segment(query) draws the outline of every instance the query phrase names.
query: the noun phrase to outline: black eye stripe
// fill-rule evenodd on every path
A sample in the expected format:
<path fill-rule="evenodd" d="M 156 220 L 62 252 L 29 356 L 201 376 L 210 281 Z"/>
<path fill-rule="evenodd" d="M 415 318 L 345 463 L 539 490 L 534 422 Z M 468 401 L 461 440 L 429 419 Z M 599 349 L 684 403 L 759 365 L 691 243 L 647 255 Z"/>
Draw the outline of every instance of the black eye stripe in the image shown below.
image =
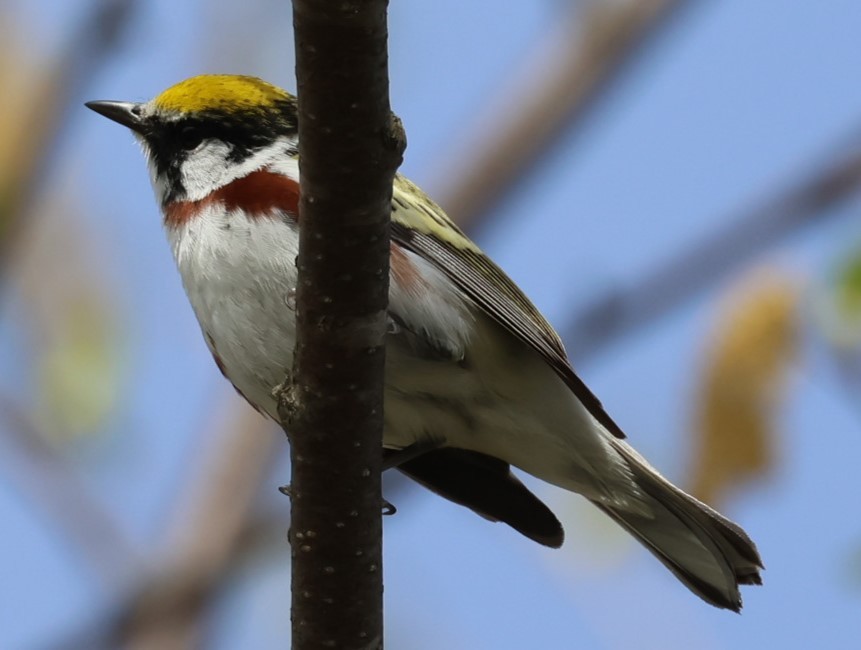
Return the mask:
<path fill-rule="evenodd" d="M 176 143 L 179 148 L 188 151 L 195 149 L 205 138 L 205 132 L 198 126 L 189 124 L 182 128 L 177 135 Z"/>
<path fill-rule="evenodd" d="M 197 116 L 159 124 L 154 124 L 150 136 L 151 144 L 166 158 L 172 158 L 183 151 L 191 150 L 204 140 L 211 139 L 220 140 L 232 146 L 234 151 L 233 157 L 260 147 L 268 145 L 281 135 L 291 135 L 296 133 L 295 107 L 291 105 L 292 110 L 243 112 L 233 114 L 215 111 L 204 112 Z"/>

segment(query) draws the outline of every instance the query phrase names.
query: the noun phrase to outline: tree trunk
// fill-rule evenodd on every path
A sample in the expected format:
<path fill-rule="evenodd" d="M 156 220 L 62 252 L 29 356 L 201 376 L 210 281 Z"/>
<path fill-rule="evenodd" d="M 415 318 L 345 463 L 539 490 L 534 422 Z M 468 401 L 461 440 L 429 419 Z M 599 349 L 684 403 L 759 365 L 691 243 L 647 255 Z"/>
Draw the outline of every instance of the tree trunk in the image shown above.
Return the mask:
<path fill-rule="evenodd" d="M 388 96 L 386 0 L 293 0 L 299 106 L 300 171 L 301 175 L 299 277 L 297 292 L 297 345 L 292 378 L 282 396 L 279 413 L 291 439 L 292 477 L 292 649 L 329 648 L 382 648 L 382 604 L 381 474 L 383 411 L 383 383 L 389 271 L 389 224 L 393 178 L 406 143 L 399 122 L 391 115 Z"/>

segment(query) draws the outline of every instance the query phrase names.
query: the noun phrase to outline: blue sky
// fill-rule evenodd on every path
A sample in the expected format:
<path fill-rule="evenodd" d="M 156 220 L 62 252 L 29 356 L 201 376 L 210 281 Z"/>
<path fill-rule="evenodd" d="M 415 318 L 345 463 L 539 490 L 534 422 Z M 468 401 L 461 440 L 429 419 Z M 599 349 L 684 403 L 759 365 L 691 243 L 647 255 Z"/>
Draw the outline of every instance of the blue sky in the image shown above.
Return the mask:
<path fill-rule="evenodd" d="M 860 38 L 861 4 L 849 0 L 814 3 L 724 1 L 692 3 L 667 24 L 575 131 L 564 135 L 498 213 L 493 226 L 480 232 L 480 243 L 518 282 L 561 330 L 578 306 L 611 287 L 625 286 L 719 228 L 725 219 L 813 168 L 839 143 L 861 130 Z M 742 616 L 711 609 L 689 594 L 650 555 L 602 523 L 584 506 L 552 488 L 535 486 L 565 516 L 569 541 L 561 551 L 549 551 L 422 491 L 407 493 L 385 525 L 387 634 L 390 648 L 670 648 L 849 648 L 861 635 L 857 611 L 861 590 L 845 573 L 861 537 L 858 419 L 824 355 L 813 350 L 794 369 L 789 403 L 780 412 L 780 463 L 772 476 L 734 498 L 723 508 L 756 538 L 767 566 L 764 588 L 746 590 Z M 102 274 L 117 297 L 128 342 L 123 402 L 99 439 L 70 454 L 93 495 L 110 510 L 144 558 L 170 514 L 175 493 L 207 442 L 197 434 L 212 405 L 235 399 L 211 363 L 165 244 L 142 158 L 129 136 L 82 109 L 75 112 L 51 172 L 53 182 L 77 187 Z M 497 3 L 443 1 L 391 3 L 391 102 L 406 124 L 409 144 L 403 171 L 433 194 L 474 129 L 476 114 L 522 101 L 508 83 L 524 57 L 558 22 L 564 2 Z M 90 85 L 86 99 L 146 99 L 182 77 L 201 72 L 250 72 L 292 89 L 292 47 L 279 34 L 291 24 L 287 4 L 264 0 L 242 7 L 157 0 L 142 8 L 121 50 Z M 641 451 L 674 480 L 686 479 L 689 428 L 703 348 L 714 322 L 723 280 L 659 321 L 630 334 L 576 366 Z M 98 585 L 24 497 L 13 482 L 0 473 L 0 514 L 4 532 L 0 562 L 0 647 L 34 648 L 109 607 L 118 590 Z M 281 648 L 289 630 L 282 604 L 289 593 L 289 548 L 277 546 L 245 564 L 211 618 L 211 648 Z M 856 205 L 848 205 L 819 229 L 804 231 L 770 249 L 754 264 L 777 264 L 817 285 L 835 260 L 861 238 Z M 84 3 L 43 1 L 10 5 L 45 57 L 57 50 Z M 0 342 L 2 386 L 14 385 L 21 361 L 15 350 L 21 336 L 6 315 Z"/>

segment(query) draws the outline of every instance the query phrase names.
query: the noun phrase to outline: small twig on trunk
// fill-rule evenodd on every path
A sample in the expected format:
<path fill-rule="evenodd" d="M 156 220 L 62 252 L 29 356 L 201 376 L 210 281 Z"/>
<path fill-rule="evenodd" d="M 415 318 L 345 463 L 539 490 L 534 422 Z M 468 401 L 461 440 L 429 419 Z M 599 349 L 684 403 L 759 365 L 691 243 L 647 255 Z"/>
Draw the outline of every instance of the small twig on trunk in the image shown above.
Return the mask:
<path fill-rule="evenodd" d="M 290 436 L 292 465 L 292 596 L 293 648 L 382 648 L 382 582 L 381 465 L 382 455 L 384 342 L 389 276 L 389 224 L 393 177 L 401 161 L 406 137 L 390 110 L 388 91 L 386 0 L 345 0 L 334 4 L 310 0 L 293 0 L 299 108 L 300 169 L 301 173 L 299 279 L 297 290 L 297 342 L 292 381 L 281 396 L 279 412 Z"/>

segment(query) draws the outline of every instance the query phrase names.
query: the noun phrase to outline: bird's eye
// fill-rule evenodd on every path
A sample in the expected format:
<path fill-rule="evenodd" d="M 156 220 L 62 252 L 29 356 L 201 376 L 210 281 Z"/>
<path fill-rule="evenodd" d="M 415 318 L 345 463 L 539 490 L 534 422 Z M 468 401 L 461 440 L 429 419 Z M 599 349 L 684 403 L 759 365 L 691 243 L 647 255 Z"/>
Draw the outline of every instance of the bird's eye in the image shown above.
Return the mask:
<path fill-rule="evenodd" d="M 204 135 L 200 128 L 193 126 L 185 126 L 180 131 L 177 137 L 177 143 L 182 149 L 190 151 L 196 148 L 204 139 Z"/>

